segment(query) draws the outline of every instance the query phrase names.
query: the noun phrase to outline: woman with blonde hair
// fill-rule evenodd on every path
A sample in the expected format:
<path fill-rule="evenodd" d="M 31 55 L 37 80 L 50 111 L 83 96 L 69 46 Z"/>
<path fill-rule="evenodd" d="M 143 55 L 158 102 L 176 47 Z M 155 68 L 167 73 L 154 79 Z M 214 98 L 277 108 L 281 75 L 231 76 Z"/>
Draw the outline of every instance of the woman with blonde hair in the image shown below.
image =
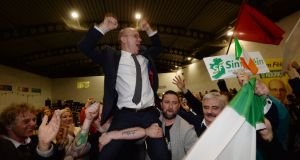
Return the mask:
<path fill-rule="evenodd" d="M 59 150 L 61 150 L 63 154 L 64 160 L 69 160 L 80 159 L 88 153 L 90 149 L 90 144 L 87 142 L 88 132 L 93 119 L 98 115 L 99 111 L 99 103 L 94 103 L 93 105 L 89 106 L 86 110 L 85 115 L 86 113 L 86 117 L 83 124 L 81 128 L 80 127 L 76 127 L 73 120 L 73 115 L 71 109 L 67 107 L 65 109 L 61 110 L 61 123 L 60 127 L 59 132 L 56 137 L 56 143 L 59 147 Z"/>

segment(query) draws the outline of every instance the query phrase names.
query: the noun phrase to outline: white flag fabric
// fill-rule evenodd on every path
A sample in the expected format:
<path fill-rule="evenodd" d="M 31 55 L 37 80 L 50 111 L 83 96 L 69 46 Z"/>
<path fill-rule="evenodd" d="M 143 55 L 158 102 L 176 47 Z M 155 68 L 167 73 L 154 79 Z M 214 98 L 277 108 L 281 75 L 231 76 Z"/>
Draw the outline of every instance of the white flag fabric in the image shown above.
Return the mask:
<path fill-rule="evenodd" d="M 264 126 L 263 122 L 264 120 L 264 116 L 263 111 L 265 103 L 265 99 L 254 94 L 256 79 L 252 78 L 248 84 L 244 85 L 238 93 L 229 104 L 230 105 L 226 106 L 222 112 L 208 128 L 203 134 L 190 151 L 185 158 L 187 160 L 213 160 L 217 159 L 222 160 L 256 160 L 256 129 L 262 129 Z"/>
<path fill-rule="evenodd" d="M 283 69 L 286 69 L 289 62 L 293 60 L 294 60 L 295 56 L 300 54 L 300 40 L 299 42 L 300 36 L 300 17 L 297 22 L 293 28 L 293 29 L 286 40 L 284 44 L 283 55 Z"/>

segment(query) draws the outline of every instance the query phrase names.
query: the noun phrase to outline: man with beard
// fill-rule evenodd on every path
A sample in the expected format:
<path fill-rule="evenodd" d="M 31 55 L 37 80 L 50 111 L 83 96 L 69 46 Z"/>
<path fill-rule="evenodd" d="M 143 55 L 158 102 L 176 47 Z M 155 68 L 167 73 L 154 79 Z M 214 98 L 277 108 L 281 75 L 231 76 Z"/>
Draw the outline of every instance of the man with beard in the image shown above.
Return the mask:
<path fill-rule="evenodd" d="M 188 151 L 193 145 L 196 141 L 197 140 L 197 136 L 194 127 L 191 125 L 177 114 L 179 112 L 180 106 L 179 98 L 176 92 L 170 90 L 166 92 L 165 92 L 162 98 L 161 104 L 162 114 L 161 118 L 163 131 L 164 131 L 165 139 L 168 144 L 168 148 L 170 152 L 172 159 L 173 160 L 179 160 L 183 158 Z"/>
<path fill-rule="evenodd" d="M 55 137 L 58 131 L 60 123 L 59 112 L 60 111 L 56 110 L 48 124 L 48 117 L 44 115 L 44 117 L 38 131 L 38 136 L 33 136 L 33 132 L 35 128 L 36 123 L 36 119 L 34 113 L 34 109 L 31 105 L 25 104 L 13 104 L 8 107 L 1 113 L 0 118 L 0 134 L 3 135 L 0 139 L 0 151 L 1 159 L 12 160 L 26 160 L 49 159 L 57 159 L 54 154 L 55 149 L 51 142 Z"/>
<path fill-rule="evenodd" d="M 226 105 L 226 97 L 222 95 L 218 92 L 210 92 L 205 95 L 204 96 L 201 103 L 196 97 L 193 96 L 193 95 L 189 90 L 185 88 L 185 83 L 183 79 L 179 76 L 176 76 L 173 80 L 172 84 L 174 84 L 182 91 L 183 95 L 187 100 L 189 105 L 193 110 L 196 114 L 196 115 L 180 110 L 178 114 L 186 120 L 191 124 L 193 124 L 198 137 L 199 137 L 221 112 Z"/>
<path fill-rule="evenodd" d="M 111 131 L 102 135 L 99 141 L 101 145 L 100 148 L 107 144 L 113 139 L 131 139 L 129 140 L 137 139 L 142 137 L 147 136 L 154 138 L 162 137 L 162 130 L 163 130 L 165 141 L 167 142 L 170 156 L 172 160 L 181 160 L 197 140 L 197 136 L 193 126 L 191 125 L 177 114 L 180 108 L 179 97 L 176 92 L 169 90 L 163 95 L 161 103 L 162 115 L 161 113 L 160 119 L 162 123 L 162 128 L 159 127 L 158 124 L 153 124 L 146 129 L 144 129 L 137 127 L 127 129 L 118 131 Z"/>

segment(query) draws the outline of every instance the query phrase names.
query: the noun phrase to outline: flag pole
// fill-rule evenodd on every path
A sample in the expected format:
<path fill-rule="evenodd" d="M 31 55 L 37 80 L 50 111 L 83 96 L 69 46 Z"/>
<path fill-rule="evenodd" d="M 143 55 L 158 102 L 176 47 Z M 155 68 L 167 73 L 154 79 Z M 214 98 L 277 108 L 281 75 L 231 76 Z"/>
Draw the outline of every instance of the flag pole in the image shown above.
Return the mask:
<path fill-rule="evenodd" d="M 228 55 L 229 50 L 232 42 L 233 36 L 236 36 L 235 29 L 238 23 L 239 23 L 241 11 L 242 11 L 244 4 L 246 4 L 247 0 L 243 0 L 243 1 L 240 8 L 237 20 L 236 19 L 234 30 L 233 28 L 233 33 L 230 37 L 230 39 L 228 47 L 226 52 L 225 55 Z"/>
<path fill-rule="evenodd" d="M 230 41 L 225 55 L 228 55 L 229 50 L 232 42 L 233 36 L 234 35 L 233 33 L 230 37 Z"/>

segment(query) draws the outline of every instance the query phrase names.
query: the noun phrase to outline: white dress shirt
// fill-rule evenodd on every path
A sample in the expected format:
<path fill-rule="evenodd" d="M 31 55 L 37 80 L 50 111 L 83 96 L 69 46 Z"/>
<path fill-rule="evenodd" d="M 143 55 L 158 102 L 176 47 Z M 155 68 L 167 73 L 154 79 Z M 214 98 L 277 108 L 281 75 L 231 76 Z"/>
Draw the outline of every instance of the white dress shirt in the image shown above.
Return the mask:
<path fill-rule="evenodd" d="M 131 53 L 125 51 L 121 51 L 121 56 L 118 69 L 116 85 L 116 89 L 118 93 L 118 98 L 117 105 L 119 109 L 123 108 L 124 107 L 129 108 L 140 109 L 145 108 L 150 106 L 154 106 L 154 94 L 152 89 L 150 83 L 148 72 L 148 59 L 141 55 L 136 56 L 139 63 L 141 67 L 142 81 L 142 87 L 141 102 L 138 104 L 133 103 L 132 100 L 135 91 L 136 75 L 136 67 L 133 59 L 131 55 Z"/>
<path fill-rule="evenodd" d="M 202 126 L 204 125 L 207 129 L 208 125 L 206 123 L 204 117 L 201 123 L 201 127 Z"/>
<path fill-rule="evenodd" d="M 137 109 L 142 109 L 150 106 L 154 106 L 155 105 L 154 98 L 154 94 L 150 83 L 148 71 L 148 59 L 141 55 L 136 56 L 139 63 L 141 67 L 142 81 L 142 87 L 141 102 L 138 104 L 133 103 L 132 100 L 135 91 L 136 75 L 136 69 L 134 61 L 130 53 L 122 50 L 121 52 L 121 56 L 118 69 L 116 85 L 116 89 L 118 93 L 118 98 L 117 105 L 119 109 L 122 109 L 123 107 Z M 107 32 L 95 25 L 94 28 L 100 32 L 104 35 Z M 147 32 L 148 36 L 150 37 L 156 34 L 157 30 L 152 32 Z"/>

